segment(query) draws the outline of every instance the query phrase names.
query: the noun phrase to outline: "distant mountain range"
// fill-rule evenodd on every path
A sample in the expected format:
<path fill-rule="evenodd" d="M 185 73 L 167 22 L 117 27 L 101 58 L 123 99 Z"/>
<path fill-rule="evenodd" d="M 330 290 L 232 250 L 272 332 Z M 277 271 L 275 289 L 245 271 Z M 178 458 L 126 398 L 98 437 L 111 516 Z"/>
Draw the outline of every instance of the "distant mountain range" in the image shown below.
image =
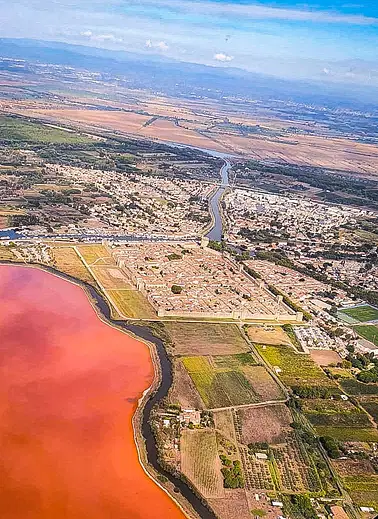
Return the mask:
<path fill-rule="evenodd" d="M 181 62 L 161 57 L 95 48 L 61 43 L 22 39 L 0 39 L 0 57 L 22 59 L 31 62 L 38 62 L 68 66 L 125 78 L 130 86 L 137 88 L 143 88 L 171 95 L 189 96 L 205 96 L 210 98 L 233 97 L 251 99 L 291 101 L 303 104 L 327 106 L 331 108 L 347 108 L 375 110 L 378 106 L 378 88 L 373 88 L 315 82 L 291 81 L 249 72 L 237 68 L 215 67 Z"/>

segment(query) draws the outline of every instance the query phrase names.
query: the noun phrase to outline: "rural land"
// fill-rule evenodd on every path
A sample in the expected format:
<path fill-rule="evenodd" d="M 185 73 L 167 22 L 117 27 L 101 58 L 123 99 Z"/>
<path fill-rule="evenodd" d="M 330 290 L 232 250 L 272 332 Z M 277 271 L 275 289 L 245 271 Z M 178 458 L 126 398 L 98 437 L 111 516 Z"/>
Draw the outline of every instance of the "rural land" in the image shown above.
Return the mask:
<path fill-rule="evenodd" d="M 145 327 L 163 341 L 172 372 L 172 383 L 166 396 L 153 408 L 150 418 L 162 470 L 183 480 L 217 519 L 285 518 L 290 519 L 373 519 L 378 513 L 378 113 L 372 106 L 357 110 L 294 101 L 228 96 L 219 99 L 209 93 L 147 88 L 126 81 L 120 74 L 7 56 L 0 58 L 0 263 L 39 266 L 76 280 L 93 289 L 107 302 L 113 322 Z M 156 480 L 174 494 L 167 477 L 157 473 Z M 188 507 L 188 517 L 200 517 Z"/>

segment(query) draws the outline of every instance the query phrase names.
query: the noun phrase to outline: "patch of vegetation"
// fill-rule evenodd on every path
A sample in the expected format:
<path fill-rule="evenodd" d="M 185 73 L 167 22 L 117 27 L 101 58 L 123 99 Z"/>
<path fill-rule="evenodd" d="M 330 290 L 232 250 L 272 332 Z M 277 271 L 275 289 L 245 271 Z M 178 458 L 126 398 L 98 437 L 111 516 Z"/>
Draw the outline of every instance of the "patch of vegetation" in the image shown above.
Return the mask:
<path fill-rule="evenodd" d="M 330 436 L 320 436 L 320 441 L 327 453 L 330 458 L 335 459 L 339 458 L 341 455 L 341 450 L 340 450 L 338 441 L 334 438 Z"/>
<path fill-rule="evenodd" d="M 354 396 L 369 395 L 378 395 L 378 384 L 370 383 L 364 383 L 352 378 L 346 378 L 340 380 L 340 384 L 345 392 L 350 395 Z"/>
<path fill-rule="evenodd" d="M 356 332 L 362 337 L 371 342 L 375 345 L 378 346 L 378 326 L 372 325 L 359 325 L 353 327 Z"/>
<path fill-rule="evenodd" d="M 172 285 L 171 289 L 172 293 L 178 295 L 182 293 L 183 289 L 183 287 L 179 285 L 174 285 L 176 284 Z"/>
<path fill-rule="evenodd" d="M 223 364 L 217 356 L 212 364 L 207 357 L 183 357 L 182 361 L 185 367 L 193 381 L 202 399 L 207 407 L 212 408 L 240 405 L 260 401 L 251 384 L 241 370 L 242 366 L 236 359 L 230 360 L 231 355 Z M 217 367 L 217 363 L 221 362 L 221 367 Z"/>
<path fill-rule="evenodd" d="M 16 117 L 0 116 L 0 141 L 7 142 L 23 142 L 40 143 L 73 144 L 93 144 L 92 140 L 73 131 L 67 131 L 45 125 L 27 120 L 20 117 Z"/>
<path fill-rule="evenodd" d="M 340 313 L 343 313 L 350 317 L 356 321 L 361 322 L 366 322 L 371 321 L 378 320 L 378 309 L 373 307 L 369 305 L 364 305 L 356 307 L 345 309 L 340 310 Z"/>
<path fill-rule="evenodd" d="M 221 470 L 224 480 L 224 487 L 229 489 L 242 488 L 244 487 L 244 481 L 241 464 L 240 460 L 234 460 L 233 462 L 225 456 L 220 456 L 223 466 Z"/>
<path fill-rule="evenodd" d="M 366 402 L 361 402 L 361 406 L 373 417 L 374 421 L 378 424 L 378 401 L 368 401 Z"/>
<path fill-rule="evenodd" d="M 303 495 L 291 495 L 283 497 L 284 501 L 284 511 L 286 515 L 300 519 L 317 519 L 317 514 L 315 510 L 312 505 L 310 498 L 306 495 L 302 494 Z"/>
<path fill-rule="evenodd" d="M 291 346 L 269 346 L 257 345 L 258 352 L 277 372 L 282 381 L 287 385 L 299 396 L 303 398 L 327 398 L 334 394 L 341 393 L 336 384 L 328 378 L 318 365 L 313 361 L 309 355 L 300 354 L 295 352 Z"/>

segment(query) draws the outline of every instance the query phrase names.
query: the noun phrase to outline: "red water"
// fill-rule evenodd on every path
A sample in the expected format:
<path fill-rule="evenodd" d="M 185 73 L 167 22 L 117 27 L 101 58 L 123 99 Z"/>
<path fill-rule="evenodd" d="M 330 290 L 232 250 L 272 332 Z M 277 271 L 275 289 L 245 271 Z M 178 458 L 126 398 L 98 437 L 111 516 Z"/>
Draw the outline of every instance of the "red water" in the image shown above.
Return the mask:
<path fill-rule="evenodd" d="M 0 266 L 0 519 L 183 519 L 184 515 L 164 491 L 146 476 L 139 463 L 133 437 L 132 418 L 138 398 L 153 380 L 153 367 L 147 346 L 100 321 L 82 289 L 53 275 L 32 268 Z"/>

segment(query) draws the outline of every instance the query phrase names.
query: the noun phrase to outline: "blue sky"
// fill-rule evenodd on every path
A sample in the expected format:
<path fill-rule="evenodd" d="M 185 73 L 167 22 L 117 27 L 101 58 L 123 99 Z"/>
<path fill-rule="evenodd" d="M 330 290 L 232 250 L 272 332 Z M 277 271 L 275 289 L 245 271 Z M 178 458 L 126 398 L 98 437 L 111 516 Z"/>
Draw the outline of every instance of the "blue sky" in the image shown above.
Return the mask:
<path fill-rule="evenodd" d="M 11 0 L 0 0 L 0 34 L 4 37 L 23 37 L 53 40 L 146 54 L 156 54 L 183 61 L 226 67 L 231 66 L 286 78 L 317 79 L 350 83 L 378 85 L 378 3 L 374 0 L 313 0 L 298 2 L 294 0 L 259 1 L 243 0 Z"/>

